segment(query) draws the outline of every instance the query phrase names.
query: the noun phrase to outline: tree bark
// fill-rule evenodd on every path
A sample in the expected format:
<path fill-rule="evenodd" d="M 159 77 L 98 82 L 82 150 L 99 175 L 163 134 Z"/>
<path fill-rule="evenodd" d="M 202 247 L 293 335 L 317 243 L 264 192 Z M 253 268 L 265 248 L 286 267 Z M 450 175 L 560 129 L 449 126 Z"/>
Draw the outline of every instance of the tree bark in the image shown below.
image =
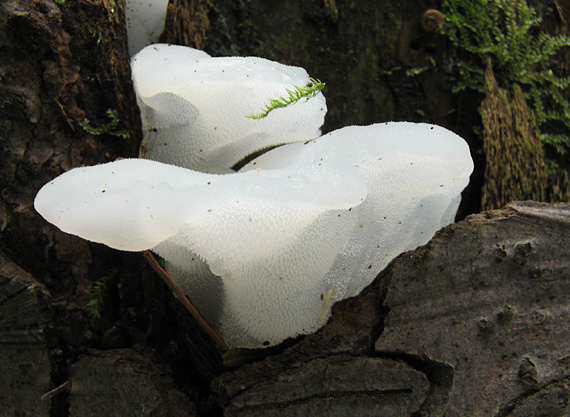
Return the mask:
<path fill-rule="evenodd" d="M 41 396 L 50 389 L 51 375 L 50 354 L 46 336 L 43 331 L 51 320 L 49 307 L 50 296 L 46 289 L 29 274 L 10 261 L 0 251 L 0 369 L 2 369 L 2 389 L 0 389 L 0 403 L 3 415 L 9 416 L 22 415 L 48 416 L 51 402 L 41 400 Z"/>

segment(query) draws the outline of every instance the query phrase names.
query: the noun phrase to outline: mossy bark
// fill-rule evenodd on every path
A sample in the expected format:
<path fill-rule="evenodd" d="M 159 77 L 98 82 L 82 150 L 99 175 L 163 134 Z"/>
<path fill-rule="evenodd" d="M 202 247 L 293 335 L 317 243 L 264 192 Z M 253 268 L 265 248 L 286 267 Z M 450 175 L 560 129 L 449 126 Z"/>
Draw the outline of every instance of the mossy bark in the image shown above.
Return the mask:
<path fill-rule="evenodd" d="M 559 169 L 553 182 L 549 188 L 549 201 L 554 202 L 566 202 L 570 201 L 570 176 L 567 170 Z"/>
<path fill-rule="evenodd" d="M 501 207 L 511 200 L 529 200 L 544 201 L 546 197 L 546 188 L 547 180 L 543 149 L 539 139 L 539 132 L 533 112 L 528 107 L 521 89 L 516 83 L 513 87 L 514 94 L 510 101 L 505 90 L 499 87 L 494 77 L 490 60 L 489 60 L 485 76 L 486 99 L 482 102 L 481 110 L 484 132 L 484 150 L 486 158 L 485 175 L 485 181 L 482 193 L 482 209 L 492 209 Z"/>

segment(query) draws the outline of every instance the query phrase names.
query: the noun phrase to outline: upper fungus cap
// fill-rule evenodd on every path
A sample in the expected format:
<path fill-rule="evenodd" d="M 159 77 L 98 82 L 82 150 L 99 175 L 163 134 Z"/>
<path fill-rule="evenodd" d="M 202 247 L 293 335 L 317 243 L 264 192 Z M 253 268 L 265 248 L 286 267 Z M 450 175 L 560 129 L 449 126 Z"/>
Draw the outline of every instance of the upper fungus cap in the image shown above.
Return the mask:
<path fill-rule="evenodd" d="M 308 99 L 302 99 L 294 104 L 272 111 L 265 117 L 257 120 L 247 117 L 262 112 L 269 99 L 288 97 L 288 90 L 308 85 L 312 82 L 305 70 L 256 57 L 211 57 L 203 51 L 181 46 L 158 44 L 148 46 L 132 59 L 133 80 L 143 122 L 144 138 L 139 156 L 204 172 L 217 173 L 228 173 L 232 167 L 246 156 L 263 149 L 281 144 L 312 139 L 319 136 L 326 111 L 326 104 L 323 94 L 319 93 Z"/>

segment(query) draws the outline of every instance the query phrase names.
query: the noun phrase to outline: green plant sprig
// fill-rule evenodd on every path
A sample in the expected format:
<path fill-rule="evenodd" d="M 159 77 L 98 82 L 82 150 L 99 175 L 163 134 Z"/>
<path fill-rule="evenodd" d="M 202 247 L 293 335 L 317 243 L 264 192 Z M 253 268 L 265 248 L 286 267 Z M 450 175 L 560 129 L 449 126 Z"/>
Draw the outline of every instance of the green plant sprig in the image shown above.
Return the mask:
<path fill-rule="evenodd" d="M 87 310 L 96 321 L 101 318 L 103 308 L 108 290 L 109 282 L 115 277 L 119 271 L 115 268 L 112 268 L 109 272 L 100 279 L 94 283 L 91 289 L 91 294 L 92 298 L 87 305 Z"/>
<path fill-rule="evenodd" d="M 83 129 L 86 132 L 93 135 L 98 135 L 107 134 L 120 137 L 126 139 L 130 137 L 129 133 L 122 130 L 117 130 L 120 121 L 118 116 L 118 112 L 113 109 L 108 109 L 106 113 L 110 121 L 110 122 L 102 126 L 95 128 L 90 125 L 90 121 L 86 118 L 81 122 L 79 124 Z"/>
<path fill-rule="evenodd" d="M 307 100 L 317 95 L 320 91 L 324 89 L 325 84 L 311 77 L 310 80 L 305 86 L 294 86 L 294 89 L 286 89 L 288 96 L 287 98 L 282 96 L 277 99 L 269 99 L 269 103 L 265 105 L 265 107 L 261 113 L 247 115 L 246 117 L 257 120 L 264 118 L 272 111 L 278 108 L 286 107 L 295 103 L 304 98 Z"/>

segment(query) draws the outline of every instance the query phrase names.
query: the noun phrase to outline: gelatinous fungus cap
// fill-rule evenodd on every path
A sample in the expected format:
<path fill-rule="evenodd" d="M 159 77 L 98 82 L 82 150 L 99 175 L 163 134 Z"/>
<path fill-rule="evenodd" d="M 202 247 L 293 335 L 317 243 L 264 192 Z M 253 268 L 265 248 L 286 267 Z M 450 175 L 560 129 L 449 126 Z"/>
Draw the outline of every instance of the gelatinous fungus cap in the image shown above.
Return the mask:
<path fill-rule="evenodd" d="M 428 242 L 437 230 L 453 221 L 460 199 L 460 194 L 467 184 L 473 165 L 468 146 L 459 136 L 439 126 L 401 122 L 343 128 L 311 141 L 291 143 L 272 150 L 246 165 L 238 174 L 214 175 L 145 159 L 128 159 L 91 167 L 73 169 L 45 185 L 36 196 L 35 207 L 39 213 L 62 230 L 118 249 L 134 251 L 151 249 L 166 259 L 168 271 L 212 324 L 219 329 L 226 343 L 233 347 L 257 347 L 276 344 L 290 337 L 315 331 L 326 322 L 333 302 L 358 294 L 398 254 Z"/>
<path fill-rule="evenodd" d="M 133 81 L 142 117 L 144 137 L 139 157 L 165 162 L 203 172 L 218 173 L 231 173 L 231 168 L 246 156 L 260 150 L 287 143 L 318 138 L 327 108 L 324 96 L 316 89 L 310 97 L 302 98 L 293 104 L 269 112 L 265 117 L 254 118 L 265 110 L 269 99 L 289 99 L 290 92 L 296 89 L 306 89 L 314 82 L 303 68 L 289 66 L 257 57 L 211 57 L 203 51 L 181 46 L 158 44 L 146 47 L 132 59 Z"/>

